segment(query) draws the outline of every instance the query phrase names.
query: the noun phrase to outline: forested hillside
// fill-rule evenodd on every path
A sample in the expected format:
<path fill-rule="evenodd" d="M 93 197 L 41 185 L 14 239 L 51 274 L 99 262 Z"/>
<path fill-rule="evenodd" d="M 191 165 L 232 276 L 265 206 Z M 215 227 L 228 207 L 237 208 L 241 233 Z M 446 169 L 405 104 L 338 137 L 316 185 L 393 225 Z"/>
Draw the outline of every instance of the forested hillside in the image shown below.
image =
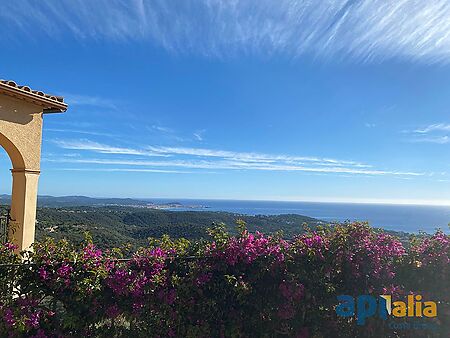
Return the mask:
<path fill-rule="evenodd" d="M 224 212 L 200 211 L 169 211 L 141 207 L 121 206 L 72 206 L 70 207 L 40 207 L 37 211 L 36 236 L 38 241 L 46 237 L 60 239 L 64 238 L 76 243 L 82 241 L 87 231 L 91 234 L 95 243 L 102 248 L 109 248 L 129 244 L 135 249 L 148 243 L 147 238 L 152 237 L 160 237 L 166 233 L 174 238 L 200 239 L 207 236 L 207 229 L 215 224 L 224 223 L 232 234 L 236 231 L 236 221 L 240 219 L 246 222 L 250 231 L 259 231 L 267 234 L 281 231 L 284 238 L 289 239 L 296 235 L 303 233 L 305 224 L 313 229 L 324 222 L 310 217 L 295 214 L 273 215 L 259 215 L 253 216 Z M 410 234 L 400 232 L 386 231 L 400 237 L 401 240 L 406 240 Z M 1 213 L 6 214 L 7 206 L 0 206 Z"/>
<path fill-rule="evenodd" d="M 289 238 L 302 232 L 305 223 L 314 228 L 321 221 L 304 216 L 296 215 L 249 216 L 223 212 L 191 211 L 168 211 L 129 207 L 79 207 L 57 208 L 38 208 L 37 215 L 37 239 L 40 240 L 44 237 L 49 236 L 59 239 L 64 238 L 77 242 L 82 239 L 86 231 L 91 233 L 95 242 L 101 247 L 112 247 L 130 243 L 135 247 L 145 245 L 148 237 L 159 237 L 166 233 L 175 238 L 183 237 L 190 239 L 198 239 L 206 236 L 206 229 L 214 224 L 223 223 L 233 232 L 236 220 L 241 219 L 247 223 L 249 230 L 253 231 L 258 230 L 265 233 L 271 233 L 282 230 L 285 237 Z"/>

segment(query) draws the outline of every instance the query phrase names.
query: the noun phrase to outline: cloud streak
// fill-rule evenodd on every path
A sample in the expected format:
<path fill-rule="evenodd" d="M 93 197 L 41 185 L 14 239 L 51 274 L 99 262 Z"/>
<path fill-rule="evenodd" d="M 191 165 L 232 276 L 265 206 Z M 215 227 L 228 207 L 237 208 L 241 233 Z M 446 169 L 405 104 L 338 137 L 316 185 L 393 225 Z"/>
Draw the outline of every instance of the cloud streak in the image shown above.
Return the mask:
<path fill-rule="evenodd" d="M 71 141 L 59 140 L 52 141 L 61 148 L 65 149 L 74 150 L 79 150 L 90 151 L 103 154 L 112 154 L 129 155 L 152 156 L 160 156 L 164 157 L 168 155 L 153 152 L 130 148 L 119 147 L 111 146 L 103 144 L 88 140 Z"/>
<path fill-rule="evenodd" d="M 90 141 L 86 140 L 83 141 L 55 141 L 58 146 L 65 149 L 84 150 L 100 154 L 117 155 L 131 155 L 131 159 L 115 158 L 111 157 L 105 158 L 47 158 L 48 162 L 59 162 L 83 165 L 119 166 L 126 166 L 130 171 L 137 167 L 147 167 L 149 171 L 159 167 L 167 170 L 175 168 L 180 168 L 200 170 L 243 170 L 301 172 L 331 174 L 351 174 L 376 176 L 387 175 L 405 177 L 423 176 L 423 173 L 404 171 L 394 171 L 374 169 L 369 165 L 358 162 L 316 157 L 308 157 L 285 155 L 274 155 L 259 153 L 239 152 L 200 148 L 148 146 L 144 149 L 137 149 L 111 146 Z M 156 159 L 148 160 L 143 160 L 140 156 L 152 156 Z"/>
<path fill-rule="evenodd" d="M 219 0 L 189 0 L 174 2 L 164 0 L 142 1 L 99 0 L 43 1 L 5 1 L 0 16 L 3 38 L 16 39 L 19 33 L 35 38 L 38 33 L 58 40 L 70 35 L 79 40 L 148 41 L 175 54 L 191 54 L 220 58 L 243 54 L 254 54 L 268 56 L 279 54 L 294 58 L 305 55 L 311 55 L 329 60 L 353 58 L 361 62 L 380 61 L 390 58 L 396 58 L 429 63 L 448 63 L 450 59 L 450 3 L 446 0 L 399 0 L 395 1 L 377 0 L 346 0 L 312 1 L 275 0 L 241 1 Z"/>
<path fill-rule="evenodd" d="M 65 102 L 72 106 L 90 106 L 102 108 L 113 109 L 117 109 L 117 106 L 115 102 L 111 100 L 94 96 L 90 96 L 75 94 L 65 93 L 61 93 L 65 100 Z"/>
<path fill-rule="evenodd" d="M 53 128 L 46 128 L 44 125 L 44 130 L 47 132 L 61 133 L 65 134 L 69 133 L 82 134 L 96 136 L 105 136 L 110 137 L 117 136 L 114 134 L 101 132 L 95 131 L 85 130 L 77 129 L 79 130 L 73 129 Z"/>
<path fill-rule="evenodd" d="M 159 161 L 128 160 L 114 159 L 76 159 L 67 158 L 63 159 L 46 159 L 50 162 L 59 162 L 83 164 L 110 165 L 142 166 L 151 167 L 172 167 L 198 169 L 233 170 L 249 170 L 272 171 L 312 172 L 315 173 L 353 174 L 377 176 L 387 175 L 402 176 L 424 176 L 425 173 L 376 170 L 361 169 L 342 167 L 311 167 L 299 165 L 289 165 L 277 163 L 273 164 L 265 164 L 251 163 L 239 161 L 185 161 L 181 160 Z"/>
<path fill-rule="evenodd" d="M 170 155 L 187 155 L 205 157 L 220 157 L 228 159 L 234 159 L 249 162 L 267 162 L 267 163 L 279 161 L 294 162 L 314 162 L 321 165 L 351 165 L 359 167 L 368 167 L 368 165 L 363 164 L 352 161 L 348 161 L 325 158 L 282 155 L 274 155 L 258 153 L 237 152 L 231 151 L 199 148 L 173 147 L 150 146 L 147 148 L 156 153 Z"/>
<path fill-rule="evenodd" d="M 439 131 L 450 132 L 450 124 L 440 123 L 436 124 L 432 124 L 422 129 L 418 129 L 414 130 L 414 133 L 425 134 L 435 131 Z"/>
<path fill-rule="evenodd" d="M 204 130 L 199 130 L 193 133 L 193 135 L 194 139 L 198 141 L 202 141 L 204 140 L 203 133 L 206 131 Z"/>
<path fill-rule="evenodd" d="M 416 129 L 411 131 L 405 131 L 405 133 L 412 134 L 412 138 L 408 141 L 416 143 L 426 143 L 445 144 L 450 143 L 450 124 L 446 123 L 435 123 L 437 124 L 432 124 L 425 127 Z"/>
<path fill-rule="evenodd" d="M 449 136 L 445 135 L 446 136 L 435 136 L 416 138 L 409 140 L 414 143 L 429 143 L 442 144 L 446 144 L 450 142 L 450 140 Z"/>
<path fill-rule="evenodd" d="M 194 174 L 198 172 L 190 171 L 169 170 L 157 169 L 152 169 L 130 168 L 60 168 L 57 170 L 68 171 L 76 171 L 99 172 L 133 172 L 154 173 L 158 173 L 179 174 Z"/>
<path fill-rule="evenodd" d="M 159 132 L 166 133 L 174 133 L 174 130 L 170 128 L 158 125 L 153 125 L 150 128 L 151 130 L 155 130 Z"/>

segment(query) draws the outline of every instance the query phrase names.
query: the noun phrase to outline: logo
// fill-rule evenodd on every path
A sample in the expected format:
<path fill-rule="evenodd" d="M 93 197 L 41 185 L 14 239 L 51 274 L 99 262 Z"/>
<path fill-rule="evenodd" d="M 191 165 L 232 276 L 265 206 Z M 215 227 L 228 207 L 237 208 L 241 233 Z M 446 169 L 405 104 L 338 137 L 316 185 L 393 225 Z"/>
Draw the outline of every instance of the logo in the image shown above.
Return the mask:
<path fill-rule="evenodd" d="M 357 325 L 364 325 L 367 318 L 377 315 L 381 319 L 386 320 L 388 316 L 391 316 L 399 318 L 408 317 L 414 317 L 419 318 L 423 317 L 432 318 L 437 316 L 437 304 L 433 301 L 422 301 L 422 295 L 408 295 L 406 302 L 398 300 L 392 301 L 392 295 L 381 295 L 377 297 L 368 295 L 361 295 L 357 297 L 356 302 L 354 297 L 347 295 L 340 295 L 337 298 L 340 303 L 336 308 L 337 315 L 344 317 L 352 317 L 356 315 L 356 319 Z"/>

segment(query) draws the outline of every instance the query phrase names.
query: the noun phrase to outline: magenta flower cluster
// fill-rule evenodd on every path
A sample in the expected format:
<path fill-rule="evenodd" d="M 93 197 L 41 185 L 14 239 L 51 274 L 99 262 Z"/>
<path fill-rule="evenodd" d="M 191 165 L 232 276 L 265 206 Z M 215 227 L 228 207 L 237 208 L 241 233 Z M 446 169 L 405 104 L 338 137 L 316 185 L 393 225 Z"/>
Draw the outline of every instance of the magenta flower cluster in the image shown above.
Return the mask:
<path fill-rule="evenodd" d="M 258 231 L 254 234 L 250 233 L 246 230 L 241 233 L 240 237 L 231 237 L 227 242 L 225 246 L 220 248 L 214 240 L 207 248 L 206 255 L 212 257 L 216 257 L 224 260 L 228 265 L 233 266 L 241 262 L 248 264 L 250 264 L 260 257 L 273 257 L 276 261 L 281 262 L 285 260 L 284 251 L 290 246 L 287 242 L 281 239 L 274 240 L 273 236 L 266 236 Z"/>
<path fill-rule="evenodd" d="M 223 228 L 212 232 L 212 240 L 192 243 L 182 240 L 153 241 L 150 247 L 139 250 L 130 259 L 124 260 L 119 249 L 101 251 L 89 240 L 80 247 L 63 241 L 57 242 L 49 240 L 36 244 L 33 253 L 23 262 L 21 257 L 13 253 L 15 248 L 9 243 L 0 246 L 0 264 L 9 264 L 0 268 L 0 336 L 20 337 L 111 336 L 184 337 L 239 337 L 272 336 L 306 337 L 321 336 L 386 336 L 390 331 L 384 324 L 371 322 L 364 328 L 356 327 L 351 320 L 335 317 L 336 295 L 345 294 L 420 293 L 436 298 L 445 306 L 449 305 L 448 291 L 450 246 L 448 235 L 438 232 L 432 236 L 418 236 L 404 244 L 397 238 L 373 229 L 362 223 L 351 223 L 307 232 L 289 241 L 277 236 L 268 236 L 258 232 L 253 234 L 244 229 L 236 236 L 230 236 Z M 449 324 L 442 319 L 441 325 Z"/>

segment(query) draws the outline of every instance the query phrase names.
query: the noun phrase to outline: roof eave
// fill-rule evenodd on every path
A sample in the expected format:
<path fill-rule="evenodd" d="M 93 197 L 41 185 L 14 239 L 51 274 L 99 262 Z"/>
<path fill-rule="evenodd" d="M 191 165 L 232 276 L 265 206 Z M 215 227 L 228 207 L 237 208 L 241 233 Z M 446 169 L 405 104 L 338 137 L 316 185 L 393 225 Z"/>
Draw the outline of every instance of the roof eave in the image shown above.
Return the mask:
<path fill-rule="evenodd" d="M 0 91 L 10 96 L 25 100 L 43 107 L 43 113 L 61 113 L 67 111 L 67 104 L 63 102 L 59 102 L 30 92 L 23 91 L 23 90 L 0 83 Z"/>

